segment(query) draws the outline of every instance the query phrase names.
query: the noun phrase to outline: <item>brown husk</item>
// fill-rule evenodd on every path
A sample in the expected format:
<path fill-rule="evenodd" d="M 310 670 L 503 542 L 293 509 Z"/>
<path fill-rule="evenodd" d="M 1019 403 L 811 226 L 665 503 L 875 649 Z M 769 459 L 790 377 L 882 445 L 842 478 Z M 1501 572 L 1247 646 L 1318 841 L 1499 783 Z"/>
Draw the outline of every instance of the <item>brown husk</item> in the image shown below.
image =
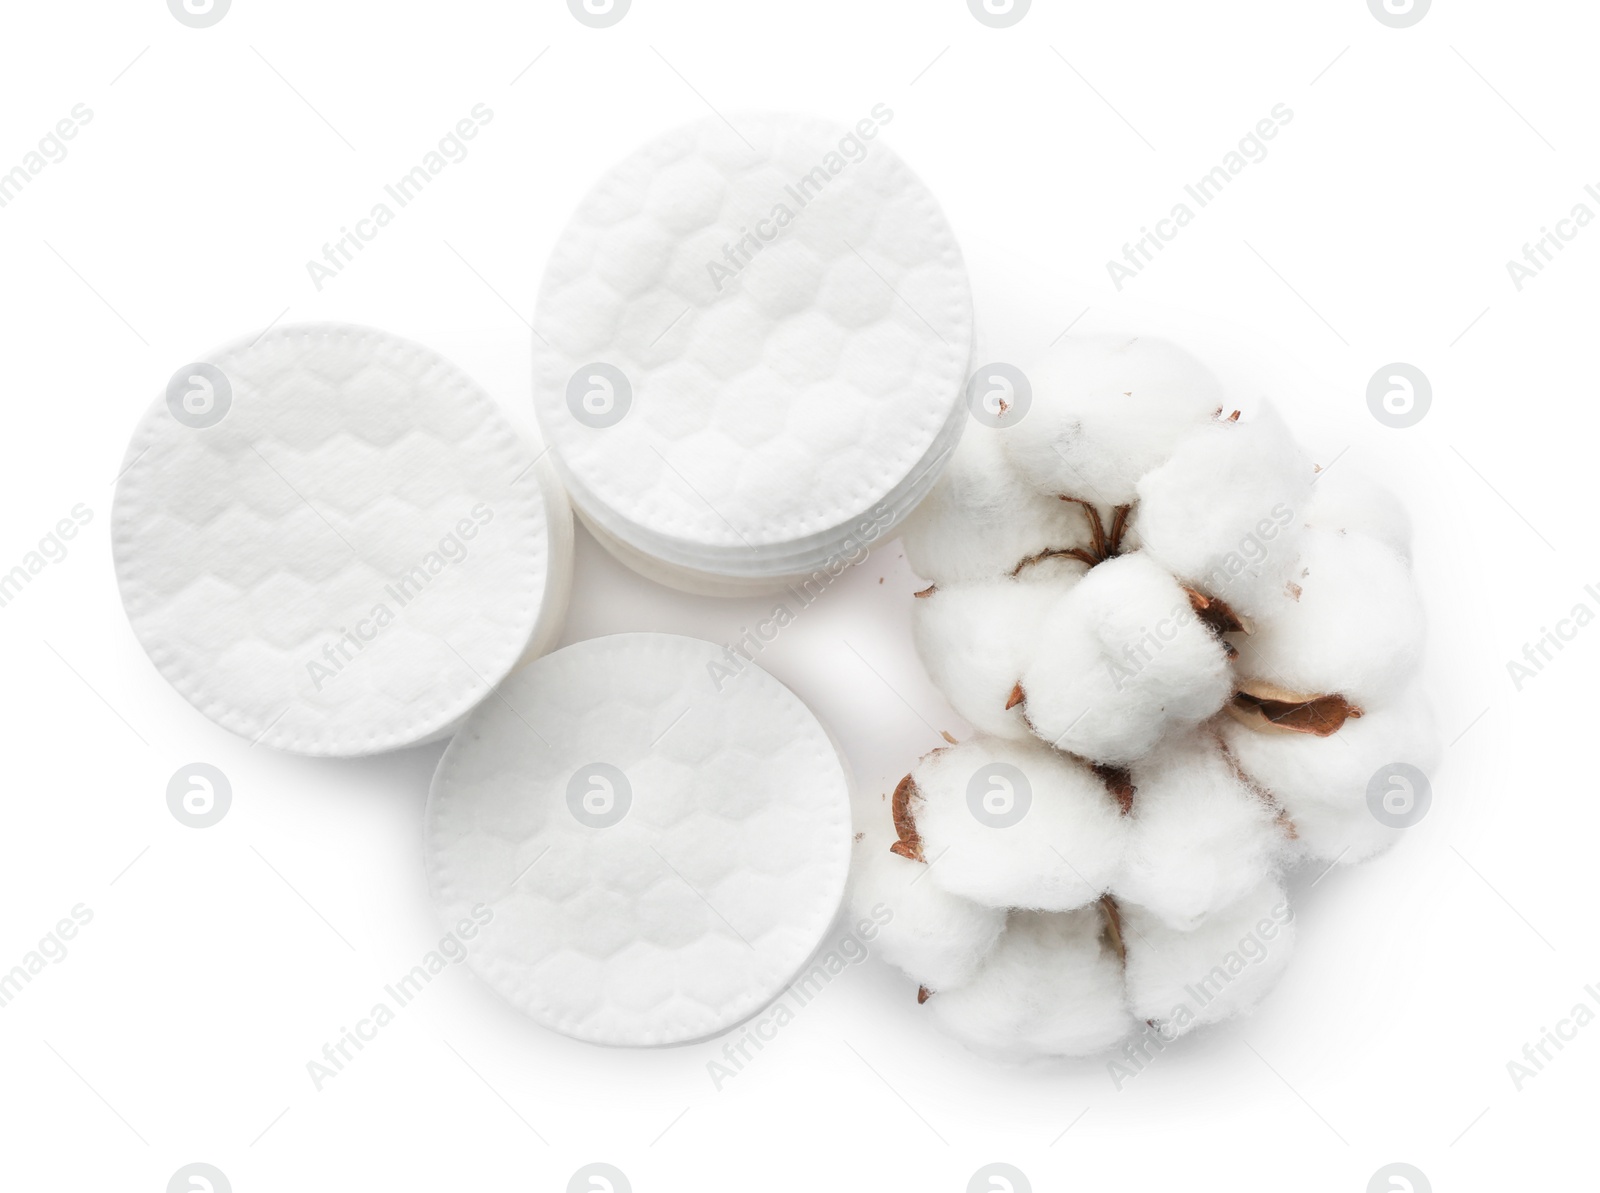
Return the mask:
<path fill-rule="evenodd" d="M 925 862 L 921 840 L 910 806 L 911 799 L 921 797 L 912 775 L 908 774 L 897 784 L 892 801 L 892 817 L 898 840 L 889 847 L 892 852 L 917 862 Z"/>
<path fill-rule="evenodd" d="M 1127 816 L 1132 810 L 1136 791 L 1130 772 L 1127 768 L 1101 764 L 1091 764 L 1091 768 L 1097 777 L 1103 782 L 1110 793 L 1116 797 L 1122 814 Z"/>
<path fill-rule="evenodd" d="M 1322 737 L 1330 736 L 1340 730 L 1346 721 L 1363 716 L 1363 710 L 1339 694 L 1318 694 L 1298 693 L 1264 681 L 1251 681 L 1241 687 L 1227 707 L 1229 714 L 1249 728 L 1264 732 L 1302 733 Z"/>
<path fill-rule="evenodd" d="M 1127 951 L 1121 925 L 1120 908 L 1113 897 L 1108 894 L 1101 897 L 1099 904 L 1105 919 L 1105 930 L 1107 938 L 1117 953 L 1120 962 L 1125 966 Z"/>

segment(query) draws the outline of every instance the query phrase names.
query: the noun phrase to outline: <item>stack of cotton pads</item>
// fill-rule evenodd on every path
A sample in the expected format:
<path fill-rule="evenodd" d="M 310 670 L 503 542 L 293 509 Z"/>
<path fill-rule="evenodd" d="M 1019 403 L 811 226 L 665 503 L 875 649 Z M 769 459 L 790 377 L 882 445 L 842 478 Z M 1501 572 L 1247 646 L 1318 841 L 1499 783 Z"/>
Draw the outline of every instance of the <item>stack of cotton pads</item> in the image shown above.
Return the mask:
<path fill-rule="evenodd" d="M 475 916 L 481 924 L 467 961 L 505 1000 L 552 1029 L 606 1044 L 663 1045 L 699 1039 L 739 1023 L 777 995 L 816 948 L 842 898 L 849 864 L 849 797 L 845 771 L 828 733 L 790 691 L 755 665 L 716 679 L 725 654 L 711 643 L 671 635 L 625 634 L 582 642 L 545 657 L 511 677 L 496 700 L 480 707 L 450 744 L 436 774 L 426 813 L 425 844 L 430 888 L 446 923 Z"/>
<path fill-rule="evenodd" d="M 571 579 L 572 535 L 569 508 L 552 475 L 479 387 L 434 352 L 380 332 L 334 324 L 282 328 L 224 348 L 179 371 L 145 416 L 127 450 L 113 513 L 113 548 L 122 598 L 138 638 L 163 676 L 210 719 L 245 738 L 309 755 L 360 755 L 411 745 L 445 735 L 522 660 L 548 649 L 563 622 Z"/>
<path fill-rule="evenodd" d="M 537 414 L 576 509 L 600 540 L 623 561 L 662 583 L 713 594 L 761 591 L 850 558 L 886 534 L 925 496 L 961 431 L 972 330 L 970 291 L 959 250 L 934 198 L 878 137 L 894 113 L 881 105 L 853 127 L 793 116 L 757 115 L 705 120 L 651 142 L 608 172 L 585 197 L 552 253 L 540 292 L 535 346 Z"/>
<path fill-rule="evenodd" d="M 907 559 L 929 583 L 913 603 L 913 636 L 931 679 L 978 732 L 926 756 L 864 820 L 855 895 L 859 909 L 890 908 L 879 949 L 917 981 L 928 1016 L 976 1050 L 1016 1058 L 1089 1055 L 1123 1040 L 1128 1058 L 1254 1006 L 1289 962 L 1295 930 L 1283 876 L 1293 865 L 1356 863 L 1387 849 L 1426 809 L 1438 741 L 1418 678 L 1425 625 L 1410 567 L 1410 523 L 1393 495 L 1341 468 L 1320 475 L 1269 408 L 1232 401 L 1202 365 L 1170 343 L 1124 336 L 1067 340 L 1030 372 L 1031 401 L 1000 410 L 996 427 L 972 427 L 935 492 L 904 530 Z"/>

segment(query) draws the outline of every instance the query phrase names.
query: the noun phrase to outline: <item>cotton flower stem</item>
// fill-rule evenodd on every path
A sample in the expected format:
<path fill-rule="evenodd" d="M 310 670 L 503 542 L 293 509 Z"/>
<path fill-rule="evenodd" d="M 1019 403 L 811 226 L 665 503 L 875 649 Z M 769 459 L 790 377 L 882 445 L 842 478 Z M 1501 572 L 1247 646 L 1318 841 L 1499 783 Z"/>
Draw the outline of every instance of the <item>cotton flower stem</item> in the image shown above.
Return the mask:
<path fill-rule="evenodd" d="M 1031 566 L 1052 558 L 1073 558 L 1091 568 L 1121 553 L 1121 545 L 1126 529 L 1132 505 L 1113 506 L 1111 525 L 1108 532 L 1099 510 L 1092 502 L 1061 494 L 1060 500 L 1077 504 L 1084 510 L 1092 542 L 1088 548 L 1047 548 L 1022 559 L 1010 573 L 1013 578 Z"/>
<path fill-rule="evenodd" d="M 1060 499 L 1078 504 L 1084 511 L 1089 525 L 1093 552 L 1097 561 L 1105 560 L 1108 556 L 1108 540 L 1098 508 L 1093 504 L 1082 499 L 1063 495 Z"/>
<path fill-rule="evenodd" d="M 1129 503 L 1113 507 L 1113 516 L 1110 534 L 1110 554 L 1114 556 L 1120 553 L 1121 545 L 1132 507 Z"/>
<path fill-rule="evenodd" d="M 1100 561 L 1083 548 L 1048 548 L 1022 559 L 1009 574 L 1014 578 L 1027 568 L 1051 558 L 1072 558 L 1084 563 L 1091 568 Z"/>

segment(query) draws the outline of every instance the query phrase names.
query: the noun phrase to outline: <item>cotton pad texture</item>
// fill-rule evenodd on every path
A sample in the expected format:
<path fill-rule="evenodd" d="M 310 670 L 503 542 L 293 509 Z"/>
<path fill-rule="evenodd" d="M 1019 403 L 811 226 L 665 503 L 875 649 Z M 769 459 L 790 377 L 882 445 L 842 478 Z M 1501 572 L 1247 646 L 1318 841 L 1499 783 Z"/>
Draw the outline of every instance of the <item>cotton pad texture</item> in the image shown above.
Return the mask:
<path fill-rule="evenodd" d="M 536 410 L 578 514 L 622 561 L 660 581 L 711 594 L 760 591 L 859 552 L 887 535 L 925 495 L 961 432 L 972 335 L 971 294 L 959 248 L 933 196 L 883 141 L 894 113 L 881 105 L 855 126 L 792 115 L 759 114 L 707 119 L 652 140 L 607 172 L 583 199 L 555 245 L 542 281 L 535 325 Z"/>
<path fill-rule="evenodd" d="M 130 624 L 159 672 L 204 715 L 248 740 L 311 755 L 362 755 L 420 743 L 446 734 L 524 658 L 548 648 L 564 618 L 571 578 L 572 516 L 553 473 L 477 384 L 429 349 L 375 330 L 337 325 L 286 326 L 220 349 L 179 370 L 134 431 L 117 486 L 112 531 L 116 572 Z"/>
<path fill-rule="evenodd" d="M 505 1001 L 556 1031 L 587 1041 L 615 1045 L 666 1045 L 701 1039 L 739 1023 L 777 996 L 818 946 L 843 897 L 850 857 L 849 789 L 843 764 L 826 730 L 792 692 L 753 664 L 729 675 L 724 650 L 710 643 L 674 635 L 633 633 L 583 641 L 547 656 L 514 674 L 453 738 L 435 775 L 425 815 L 425 856 L 430 889 L 442 921 L 453 924 L 482 904 L 492 916 L 471 945 L 467 962 Z"/>
<path fill-rule="evenodd" d="M 1124 1068 L 1188 1031 L 1253 1009 L 1288 964 L 1296 928 L 1284 880 L 1294 867 L 1350 864 L 1381 854 L 1426 813 L 1439 750 L 1419 678 L 1425 620 L 1410 566 L 1411 526 L 1395 497 L 1345 463 L 1321 472 L 1266 402 L 1238 400 L 1183 348 L 1144 336 L 1086 336 L 1064 340 L 1028 371 L 1032 400 L 998 408 L 993 423 L 971 427 L 934 490 L 902 530 L 908 562 L 927 582 L 912 601 L 913 638 L 930 678 L 975 732 L 922 758 L 895 788 L 859 808 L 853 903 L 891 910 L 878 951 L 912 978 L 928 1018 L 978 1052 L 1013 1060 L 1090 1055 L 1118 1047 Z"/>

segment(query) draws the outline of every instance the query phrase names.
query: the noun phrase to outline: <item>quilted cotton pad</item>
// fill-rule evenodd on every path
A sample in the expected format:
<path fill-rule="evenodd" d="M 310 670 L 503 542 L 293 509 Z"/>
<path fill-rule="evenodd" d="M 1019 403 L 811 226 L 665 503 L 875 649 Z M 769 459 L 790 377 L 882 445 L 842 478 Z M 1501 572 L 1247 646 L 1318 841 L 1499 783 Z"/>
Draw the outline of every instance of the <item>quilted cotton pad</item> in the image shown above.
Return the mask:
<path fill-rule="evenodd" d="M 547 648 L 564 615 L 571 572 L 571 514 L 557 483 L 484 392 L 447 361 L 418 345 L 372 330 L 339 326 L 285 327 L 220 350 L 180 371 L 146 413 L 129 446 L 116 495 L 112 533 L 118 580 L 132 627 L 157 668 L 195 706 L 222 726 L 254 741 L 308 754 L 353 756 L 414 744 L 447 732 L 527 654 Z"/>
<path fill-rule="evenodd" d="M 725 652 L 714 644 L 674 635 L 626 634 L 585 641 L 551 654 L 517 673 L 467 721 L 444 754 L 432 786 L 425 819 L 425 856 L 432 895 L 444 922 L 454 924 L 483 904 L 493 913 L 470 947 L 468 962 L 504 999 L 545 1025 L 582 1040 L 617 1045 L 663 1045 L 700 1039 L 740 1022 L 778 995 L 818 945 L 841 900 L 850 853 L 849 794 L 844 767 L 825 729 L 790 690 L 752 664 L 733 677 L 713 678 Z"/>
<path fill-rule="evenodd" d="M 806 572 L 831 558 L 862 519 L 880 522 L 885 533 L 926 493 L 961 429 L 972 332 L 970 291 L 958 246 L 932 194 L 883 143 L 879 127 L 894 115 L 882 106 L 851 129 L 813 118 L 767 114 L 708 120 L 674 131 L 644 146 L 605 175 L 586 196 L 553 250 L 541 287 L 536 327 L 536 402 L 539 418 L 574 501 L 586 518 L 641 553 L 693 571 L 729 576 L 782 576 Z"/>

